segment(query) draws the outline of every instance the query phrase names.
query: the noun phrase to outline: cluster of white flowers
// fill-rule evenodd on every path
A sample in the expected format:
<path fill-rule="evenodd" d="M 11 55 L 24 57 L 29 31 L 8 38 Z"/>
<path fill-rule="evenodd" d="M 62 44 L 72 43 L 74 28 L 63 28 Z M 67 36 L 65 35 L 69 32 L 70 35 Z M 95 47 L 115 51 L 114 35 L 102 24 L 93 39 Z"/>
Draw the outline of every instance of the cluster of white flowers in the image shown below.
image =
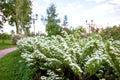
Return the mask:
<path fill-rule="evenodd" d="M 113 64 L 114 61 L 112 61 L 114 57 L 120 64 L 120 50 L 119 51 L 120 46 L 120 42 L 118 41 L 117 41 L 101 40 L 103 39 L 99 36 L 95 37 L 81 38 L 82 37 L 77 38 L 73 35 L 66 35 L 64 38 L 58 35 L 58 36 L 47 37 L 43 36 L 33 37 L 25 38 L 18 41 L 18 47 L 21 51 L 21 56 L 25 59 L 29 66 L 34 65 L 36 64 L 34 63 L 39 63 L 39 66 L 37 66 L 41 69 L 45 69 L 48 67 L 52 69 L 55 68 L 56 70 L 61 68 L 61 65 L 65 65 L 69 66 L 74 73 L 80 76 L 83 71 L 90 73 L 92 73 L 91 74 L 96 72 L 104 61 L 105 61 L 111 65 L 109 66 L 115 67 Z M 46 77 L 42 75 L 41 80 L 46 80 Z M 120 66 L 120 65 L 119 63 L 118 65 Z M 54 75 L 56 75 L 55 73 Z M 114 56 L 111 56 L 112 55 Z"/>
<path fill-rule="evenodd" d="M 61 80 L 63 78 L 58 76 L 60 75 L 55 74 L 53 71 L 49 70 L 47 70 L 47 74 L 50 75 L 48 77 L 44 76 L 41 76 L 41 80 Z"/>

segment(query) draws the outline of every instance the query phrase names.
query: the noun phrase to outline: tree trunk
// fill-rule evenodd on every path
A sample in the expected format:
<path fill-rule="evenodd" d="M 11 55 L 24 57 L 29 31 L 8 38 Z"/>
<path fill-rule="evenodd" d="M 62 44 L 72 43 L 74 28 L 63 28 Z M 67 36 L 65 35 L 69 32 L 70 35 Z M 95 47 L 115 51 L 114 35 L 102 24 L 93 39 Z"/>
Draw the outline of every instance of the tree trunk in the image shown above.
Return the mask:
<path fill-rule="evenodd" d="M 17 22 L 15 22 L 16 28 L 16 32 L 18 35 L 19 31 L 19 27 Z"/>

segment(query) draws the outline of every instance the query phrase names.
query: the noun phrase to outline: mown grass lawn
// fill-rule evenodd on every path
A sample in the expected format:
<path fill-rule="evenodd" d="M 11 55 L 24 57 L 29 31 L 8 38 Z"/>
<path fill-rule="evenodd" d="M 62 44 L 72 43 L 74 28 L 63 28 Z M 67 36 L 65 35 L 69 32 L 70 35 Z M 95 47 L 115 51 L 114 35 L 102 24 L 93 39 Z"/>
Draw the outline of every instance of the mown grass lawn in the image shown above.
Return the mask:
<path fill-rule="evenodd" d="M 0 59 L 0 80 L 31 80 L 32 75 L 31 77 L 32 71 L 30 70 L 31 69 L 27 67 L 25 63 L 26 62 L 18 62 L 23 59 L 20 57 L 20 53 L 17 49 L 17 51 L 15 51 L 6 55 L 6 56 Z"/>
<path fill-rule="evenodd" d="M 2 40 L 0 40 L 0 50 L 7 48 L 15 47 L 17 45 L 13 45 L 11 40 L 4 40 L 4 44 Z"/>

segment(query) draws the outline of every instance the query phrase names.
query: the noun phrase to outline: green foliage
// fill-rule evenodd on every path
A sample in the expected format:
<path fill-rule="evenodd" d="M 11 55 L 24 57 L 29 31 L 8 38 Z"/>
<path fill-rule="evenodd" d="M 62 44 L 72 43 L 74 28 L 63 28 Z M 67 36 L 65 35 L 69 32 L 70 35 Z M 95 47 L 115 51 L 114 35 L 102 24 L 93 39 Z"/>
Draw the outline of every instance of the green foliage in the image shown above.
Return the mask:
<path fill-rule="evenodd" d="M 34 32 L 30 32 L 29 37 L 33 37 L 34 36 Z"/>
<path fill-rule="evenodd" d="M 85 32 L 85 29 L 81 26 L 78 27 L 74 29 L 73 30 L 74 34 L 78 33 L 80 35 Z"/>
<path fill-rule="evenodd" d="M 4 15 L 0 15 L 2 16 L 2 23 L 3 23 L 7 21 L 8 21 L 9 24 L 13 26 L 14 24 L 16 27 L 16 33 L 19 33 L 20 32 L 20 28 L 22 28 L 22 29 L 28 25 L 30 21 L 31 7 L 31 1 L 29 0 L 3 0 L 1 1 L 0 2 L 0 12 Z"/>
<path fill-rule="evenodd" d="M 58 13 L 56 13 L 56 8 L 54 4 L 51 4 L 50 7 L 48 7 L 47 11 L 46 9 L 47 14 L 47 18 L 45 18 L 42 16 L 41 20 L 46 26 L 46 30 L 48 34 L 48 36 L 55 35 L 56 35 L 60 34 L 61 30 L 61 25 L 60 27 L 57 23 L 61 22 L 60 21 L 60 19 L 57 19 L 58 15 Z"/>
<path fill-rule="evenodd" d="M 56 8 L 55 4 L 51 4 L 47 9 L 46 11 L 47 15 L 47 17 L 45 17 L 41 16 L 41 21 L 45 24 L 55 23 L 59 23 L 60 21 L 60 19 L 57 19 L 58 15 L 58 13 L 56 13 Z"/>
<path fill-rule="evenodd" d="M 20 57 L 20 52 L 19 51 L 16 51 L 12 52 L 4 57 L 0 59 L 0 80 L 32 80 L 32 72 L 31 70 L 28 66 L 27 67 L 25 62 L 20 62 L 20 60 L 24 60 Z"/>
<path fill-rule="evenodd" d="M 62 35 L 64 32 L 68 34 L 68 35 L 72 34 L 77 37 L 78 35 L 78 37 L 82 36 L 85 37 L 85 29 L 81 26 L 78 27 L 74 29 L 70 29 L 65 27 L 66 28 L 62 28 L 62 33 L 61 31 Z"/>
<path fill-rule="evenodd" d="M 31 16 L 30 16 L 32 8 L 31 10 L 31 1 L 29 0 L 16 0 L 15 3 L 16 7 L 15 5 L 15 10 L 16 16 L 15 17 L 17 18 L 16 21 L 18 25 L 19 27 L 20 25 L 19 29 L 21 29 L 25 32 L 28 32 L 28 29 L 26 27 L 28 26 L 31 19 Z M 24 29 L 25 29 L 25 30 L 24 31 Z"/>
<path fill-rule="evenodd" d="M 48 24 L 46 26 L 46 30 L 48 34 L 48 36 L 55 35 L 60 35 L 61 31 L 61 26 L 57 25 L 59 24 L 53 23 Z"/>
<path fill-rule="evenodd" d="M 68 18 L 66 14 L 64 17 L 63 24 L 63 26 L 66 27 L 68 26 L 68 20 L 67 22 Z"/>
<path fill-rule="evenodd" d="M 75 32 L 73 30 L 69 30 L 71 29 L 64 27 L 66 28 L 62 28 L 62 30 L 61 35 L 64 31 L 65 32 L 68 34 L 73 34 Z"/>
<path fill-rule="evenodd" d="M 3 28 L 3 23 L 1 19 L 0 22 L 0 29 Z M 1 15 L 0 14 L 0 16 L 1 16 Z"/>
<path fill-rule="evenodd" d="M 5 40 L 10 40 L 11 39 L 11 35 L 10 35 L 6 33 L 0 33 L 0 40 L 2 40 L 3 45 L 5 42 Z"/>
<path fill-rule="evenodd" d="M 112 27 L 108 27 L 101 32 L 101 34 L 105 39 L 112 38 L 115 40 L 120 40 L 120 26 L 114 26 Z"/>
<path fill-rule="evenodd" d="M 120 72 L 120 68 L 119 70 L 120 64 L 120 52 L 119 47 L 120 49 L 120 43 L 119 41 L 107 40 L 103 39 L 101 36 L 97 35 L 93 35 L 85 38 L 81 38 L 81 36 L 77 34 L 75 34 L 79 32 L 76 31 L 75 33 L 70 35 L 64 34 L 64 37 L 59 36 L 59 35 L 50 37 L 42 36 L 32 38 L 27 38 L 19 40 L 17 44 L 18 44 L 18 46 L 21 51 L 22 56 L 28 64 L 31 67 L 36 71 L 35 75 L 39 76 L 35 78 L 40 79 L 44 77 L 45 79 L 46 80 L 52 78 L 52 80 L 56 80 L 57 77 L 60 80 L 91 80 L 106 79 L 111 80 L 109 79 L 115 80 L 119 80 L 120 78 L 119 76 Z M 54 75 L 49 74 L 49 71 L 53 72 Z M 114 75 L 114 79 L 113 77 Z"/>
<path fill-rule="evenodd" d="M 0 39 L 9 40 L 11 39 L 11 35 L 6 33 L 2 33 L 4 34 L 0 34 Z"/>
<path fill-rule="evenodd" d="M 7 48 L 14 47 L 17 45 L 13 45 L 11 40 L 4 40 L 4 44 L 2 39 L 1 41 L 0 39 L 0 50 Z"/>
<path fill-rule="evenodd" d="M 58 19 L 56 19 L 58 15 L 56 12 L 56 9 L 55 4 L 51 4 L 49 8 L 48 6 L 47 13 L 47 17 L 46 21 L 47 19 L 47 24 L 52 23 L 57 23 L 61 21 Z"/>
<path fill-rule="evenodd" d="M 24 35 L 26 36 L 30 36 L 30 27 L 24 27 Z"/>
<path fill-rule="evenodd" d="M 11 30 L 11 35 L 14 35 L 15 34 L 14 30 Z"/>

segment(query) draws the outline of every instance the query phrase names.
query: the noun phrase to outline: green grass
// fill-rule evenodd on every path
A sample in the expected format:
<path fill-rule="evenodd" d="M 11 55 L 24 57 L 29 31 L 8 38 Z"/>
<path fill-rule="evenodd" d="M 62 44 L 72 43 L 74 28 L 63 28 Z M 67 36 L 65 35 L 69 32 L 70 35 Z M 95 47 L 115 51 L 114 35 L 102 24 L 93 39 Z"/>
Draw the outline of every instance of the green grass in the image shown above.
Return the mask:
<path fill-rule="evenodd" d="M 13 52 L 8 54 L 4 57 L 0 59 L 0 80 L 31 80 L 31 77 L 32 73 L 31 69 L 27 67 L 25 62 L 18 62 L 23 59 L 20 57 L 20 55 L 19 51 L 15 51 Z"/>
<path fill-rule="evenodd" d="M 15 47 L 17 45 L 13 45 L 11 40 L 4 40 L 4 44 L 2 40 L 0 40 L 0 50 L 7 48 Z"/>

